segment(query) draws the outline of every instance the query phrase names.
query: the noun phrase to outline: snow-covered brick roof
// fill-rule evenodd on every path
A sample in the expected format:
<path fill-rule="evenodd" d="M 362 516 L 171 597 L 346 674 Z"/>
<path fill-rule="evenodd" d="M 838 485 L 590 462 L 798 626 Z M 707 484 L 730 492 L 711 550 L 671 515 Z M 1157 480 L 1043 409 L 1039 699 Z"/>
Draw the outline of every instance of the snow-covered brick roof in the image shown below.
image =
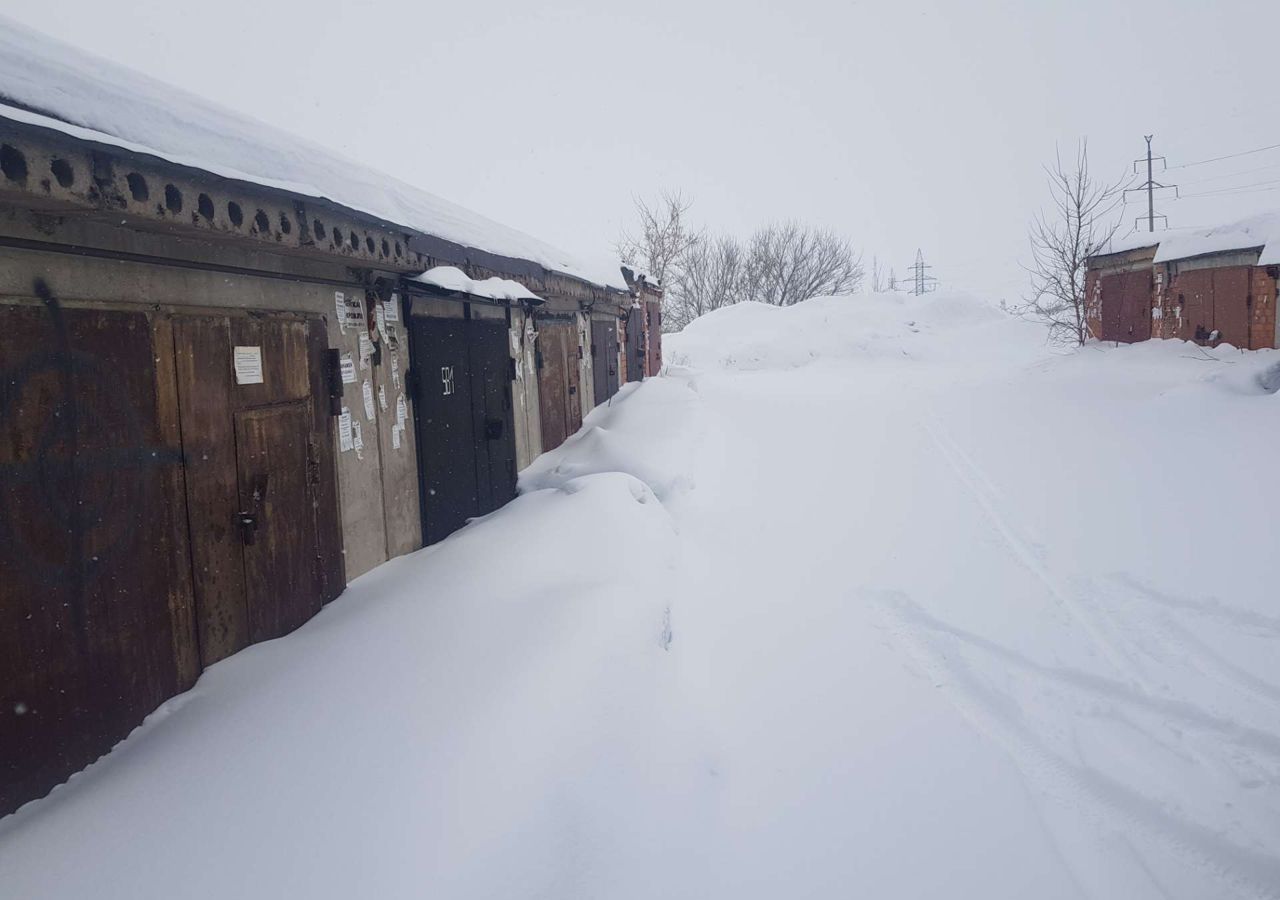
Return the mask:
<path fill-rule="evenodd" d="M 329 201 L 401 227 L 497 255 L 523 260 L 597 284 L 626 289 L 617 266 L 604 258 L 585 260 L 404 182 L 378 172 L 282 130 L 73 47 L 0 16 L 0 118 L 45 127 L 76 137 L 149 155 L 215 175 Z"/>
<path fill-rule="evenodd" d="M 1113 238 L 1105 247 L 1104 253 L 1118 253 L 1156 246 L 1155 263 L 1171 262 L 1198 256 L 1264 248 L 1258 265 L 1280 264 L 1280 212 L 1270 212 L 1205 228 L 1181 228 L 1155 232 L 1138 231 Z"/>
<path fill-rule="evenodd" d="M 416 276 L 413 280 L 444 290 L 464 293 L 472 296 L 500 301 L 532 300 L 542 302 L 541 298 L 516 281 L 495 277 L 475 281 L 458 268 L 450 266 L 438 266 Z"/>

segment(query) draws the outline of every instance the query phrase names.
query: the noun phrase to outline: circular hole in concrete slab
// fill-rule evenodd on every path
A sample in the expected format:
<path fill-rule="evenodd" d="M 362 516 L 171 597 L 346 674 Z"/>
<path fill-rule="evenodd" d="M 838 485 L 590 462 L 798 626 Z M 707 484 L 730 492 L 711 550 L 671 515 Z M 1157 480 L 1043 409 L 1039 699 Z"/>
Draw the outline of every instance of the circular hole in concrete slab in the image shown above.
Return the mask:
<path fill-rule="evenodd" d="M 134 172 L 129 174 L 125 177 L 132 199 L 138 202 L 147 202 L 149 199 L 149 187 L 144 177 L 138 173 Z"/>
<path fill-rule="evenodd" d="M 234 227 L 240 227 L 243 222 L 243 211 L 239 204 L 234 201 L 228 201 L 227 208 L 228 217 Z"/>
<path fill-rule="evenodd" d="M 183 207 L 183 197 L 181 192 L 177 187 L 172 184 L 167 184 L 165 188 L 165 205 L 170 213 L 177 214 L 181 212 Z"/>
<path fill-rule="evenodd" d="M 25 182 L 28 171 L 25 155 L 19 149 L 8 144 L 2 144 L 0 148 L 0 170 L 8 180 L 19 182 Z"/>
<path fill-rule="evenodd" d="M 209 195 L 205 193 L 198 194 L 197 208 L 199 215 L 205 219 L 211 221 L 214 215 L 214 205 Z"/>
<path fill-rule="evenodd" d="M 69 162 L 63 159 L 54 159 L 51 163 L 51 171 L 60 186 L 64 188 L 68 188 L 72 186 L 75 179 L 73 167 Z"/>

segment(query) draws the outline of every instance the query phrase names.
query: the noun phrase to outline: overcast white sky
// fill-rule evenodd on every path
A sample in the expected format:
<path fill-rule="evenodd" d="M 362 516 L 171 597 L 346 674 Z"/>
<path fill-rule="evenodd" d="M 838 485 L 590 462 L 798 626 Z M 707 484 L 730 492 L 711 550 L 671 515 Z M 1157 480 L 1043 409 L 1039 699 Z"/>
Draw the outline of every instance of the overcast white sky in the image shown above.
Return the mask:
<path fill-rule="evenodd" d="M 723 3 L 407 2 L 220 0 L 216 3 L 0 0 L 4 13 L 79 46 L 302 135 L 556 244 L 586 254 L 608 245 L 628 216 L 632 195 L 677 188 L 693 198 L 699 223 L 744 234 L 761 221 L 793 217 L 838 229 L 903 274 L 919 245 L 945 284 L 1013 300 L 1022 290 L 1026 223 L 1045 198 L 1041 164 L 1087 135 L 1096 168 L 1119 176 L 1150 132 L 1171 166 L 1280 144 L 1280 2 L 932 2 Z M 1280 205 L 1280 148 L 1168 172 L 1187 195 L 1244 186 L 1244 191 L 1160 203 L 1173 225 L 1209 224 L 1222 217 Z"/>

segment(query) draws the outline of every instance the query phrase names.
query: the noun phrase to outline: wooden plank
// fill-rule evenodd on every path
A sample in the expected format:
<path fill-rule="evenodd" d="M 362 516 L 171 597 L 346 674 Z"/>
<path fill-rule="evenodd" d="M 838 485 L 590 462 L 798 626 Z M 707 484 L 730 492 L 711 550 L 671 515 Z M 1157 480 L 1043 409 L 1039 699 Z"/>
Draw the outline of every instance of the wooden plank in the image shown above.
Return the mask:
<path fill-rule="evenodd" d="M 51 299 L 47 306 L 5 306 L 0 313 L 0 517 L 0 681 L 0 814 L 42 793 L 107 750 L 183 684 L 176 659 L 171 597 L 182 592 L 181 556 L 167 509 L 180 458 L 157 420 L 157 358 L 168 351 L 154 346 L 152 326 L 147 313 L 62 308 Z"/>
<path fill-rule="evenodd" d="M 230 325 L 227 317 L 182 317 L 174 322 L 176 372 L 180 401 L 183 451 L 186 464 L 186 488 L 196 603 L 196 616 L 202 662 L 205 667 L 249 645 L 249 627 L 240 536 L 233 519 L 239 504 L 235 440 L 232 416 L 232 382 Z"/>
<path fill-rule="evenodd" d="M 310 464 L 312 468 L 310 474 L 316 547 L 316 576 L 322 603 L 327 603 L 342 593 L 346 585 L 341 522 L 339 509 L 336 459 L 328 396 L 329 385 L 325 359 L 329 345 L 324 320 L 317 318 L 306 321 L 306 368 L 311 401 L 310 439 L 311 443 Z"/>
<path fill-rule="evenodd" d="M 245 537 L 243 547 L 250 639 L 255 642 L 285 635 L 307 621 L 321 606 L 321 592 L 316 578 L 314 524 L 308 483 L 308 442 L 312 419 L 309 404 L 305 400 L 238 411 L 235 417 L 240 509 L 250 514 L 256 522 Z"/>
<path fill-rule="evenodd" d="M 172 627 L 172 639 L 180 689 L 185 690 L 195 683 L 202 669 L 196 623 L 194 587 L 192 577 L 185 489 L 185 472 L 181 465 L 166 469 L 164 516 L 166 532 L 172 534 L 168 603 Z M 162 443 L 181 459 L 181 435 L 173 326 L 172 320 L 167 316 L 155 315 L 153 319 L 153 343 L 155 350 L 156 413 Z"/>

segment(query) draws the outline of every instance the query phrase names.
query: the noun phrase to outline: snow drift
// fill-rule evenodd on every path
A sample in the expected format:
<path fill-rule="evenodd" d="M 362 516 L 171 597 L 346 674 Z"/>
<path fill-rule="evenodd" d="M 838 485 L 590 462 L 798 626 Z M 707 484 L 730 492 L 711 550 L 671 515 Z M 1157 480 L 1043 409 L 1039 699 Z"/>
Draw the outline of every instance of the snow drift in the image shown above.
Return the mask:
<path fill-rule="evenodd" d="M 1171 341 L 1053 353 L 1039 330 L 972 298 L 936 295 L 830 298 L 782 310 L 743 306 L 712 314 L 669 340 L 669 374 L 628 388 L 589 415 L 582 432 L 522 474 L 520 499 L 438 545 L 373 571 L 293 636 L 258 646 L 219 664 L 94 767 L 0 823 L 0 893 L 17 897 L 704 897 L 1259 898 L 1280 896 L 1280 555 L 1275 553 L 1278 352 L 1211 350 Z"/>

